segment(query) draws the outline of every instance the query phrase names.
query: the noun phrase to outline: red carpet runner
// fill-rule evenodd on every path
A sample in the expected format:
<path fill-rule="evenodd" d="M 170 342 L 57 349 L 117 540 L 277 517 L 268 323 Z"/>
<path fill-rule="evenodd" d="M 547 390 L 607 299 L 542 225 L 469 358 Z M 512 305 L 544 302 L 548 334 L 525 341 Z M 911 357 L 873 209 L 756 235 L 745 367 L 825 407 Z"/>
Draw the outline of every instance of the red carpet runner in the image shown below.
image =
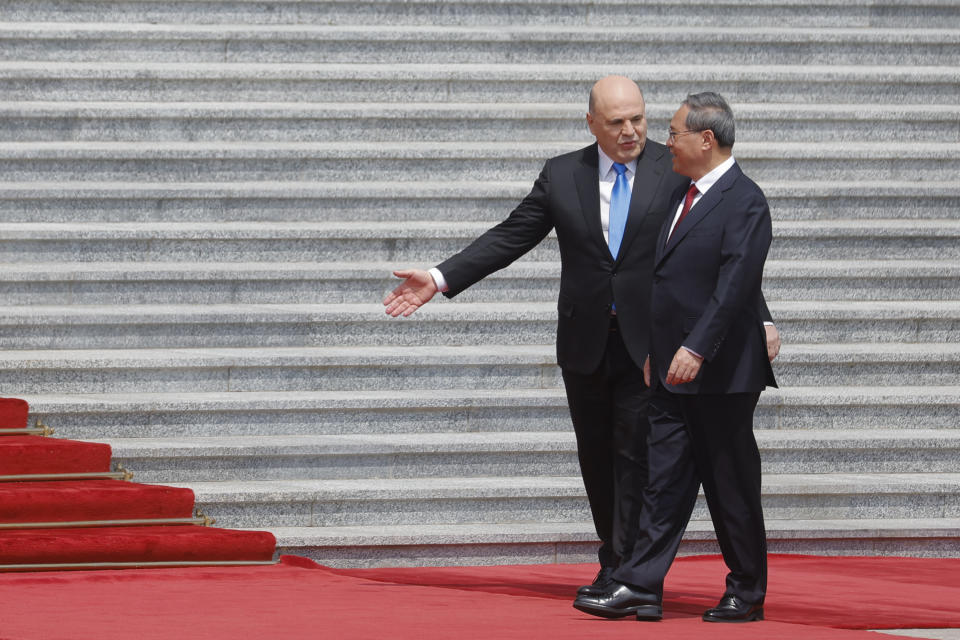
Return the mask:
<path fill-rule="evenodd" d="M 288 555 L 280 565 L 265 567 L 89 571 L 0 575 L 0 640 L 98 640 L 118 634 L 144 640 L 196 637 L 211 640 L 234 640 L 238 638 L 301 640 L 328 638 L 412 640 L 595 639 L 720 640 L 881 640 L 892 637 L 854 629 L 881 628 L 960 627 L 960 559 L 771 557 L 767 621 L 742 625 L 723 625 L 700 622 L 699 615 L 719 594 L 725 569 L 717 556 L 679 558 L 668 576 L 664 621 L 657 623 L 592 618 L 570 607 L 575 587 L 593 578 L 594 565 L 564 565 L 334 571 Z"/>
<path fill-rule="evenodd" d="M 111 453 L 108 445 L 17 434 L 27 428 L 28 403 L 18 399 L 0 398 L 0 570 L 16 568 L 20 565 L 109 563 L 145 563 L 224 562 L 271 561 L 275 547 L 275 538 L 268 532 L 235 531 L 167 521 L 193 519 L 194 493 L 188 489 L 140 484 L 116 479 L 94 478 L 65 479 L 62 474 L 92 474 L 109 472 Z M 28 477 L 38 474 L 52 476 L 41 480 Z M 136 526 L 115 522 L 137 520 Z M 53 526 L 49 523 L 68 523 L 72 526 Z"/>

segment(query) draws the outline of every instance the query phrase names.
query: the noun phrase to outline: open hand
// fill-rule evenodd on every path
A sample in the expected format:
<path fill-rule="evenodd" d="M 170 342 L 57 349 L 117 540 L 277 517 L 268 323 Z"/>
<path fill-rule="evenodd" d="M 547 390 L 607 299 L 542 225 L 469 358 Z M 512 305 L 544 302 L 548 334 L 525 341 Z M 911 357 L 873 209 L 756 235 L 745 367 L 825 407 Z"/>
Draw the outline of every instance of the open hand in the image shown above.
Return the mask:
<path fill-rule="evenodd" d="M 386 313 L 394 317 L 401 316 L 408 317 L 421 306 L 429 302 L 438 291 L 434 279 L 426 270 L 408 270 L 394 271 L 392 275 L 405 280 L 384 298 L 383 303 L 386 307 Z"/>

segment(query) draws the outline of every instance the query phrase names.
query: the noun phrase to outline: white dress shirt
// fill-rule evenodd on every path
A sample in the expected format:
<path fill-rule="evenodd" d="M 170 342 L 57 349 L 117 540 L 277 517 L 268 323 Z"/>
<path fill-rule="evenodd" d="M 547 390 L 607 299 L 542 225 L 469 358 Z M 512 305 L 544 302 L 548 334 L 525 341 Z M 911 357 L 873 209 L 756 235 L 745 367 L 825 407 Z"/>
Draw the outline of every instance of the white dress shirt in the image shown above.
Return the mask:
<path fill-rule="evenodd" d="M 614 162 L 598 145 L 599 159 L 598 167 L 599 181 L 601 225 L 605 241 L 609 242 L 609 215 L 612 193 L 617 177 L 617 173 L 613 166 Z M 628 180 L 630 191 L 632 193 L 637 164 L 637 160 L 635 159 L 625 164 L 626 170 L 625 174 Z"/>
<path fill-rule="evenodd" d="M 694 198 L 690 208 L 694 207 L 702 197 L 735 163 L 735 159 L 731 156 L 708 173 L 693 182 L 697 187 L 698 193 Z M 677 209 L 667 236 L 668 240 L 676 226 L 682 211 L 684 202 L 681 202 Z"/>

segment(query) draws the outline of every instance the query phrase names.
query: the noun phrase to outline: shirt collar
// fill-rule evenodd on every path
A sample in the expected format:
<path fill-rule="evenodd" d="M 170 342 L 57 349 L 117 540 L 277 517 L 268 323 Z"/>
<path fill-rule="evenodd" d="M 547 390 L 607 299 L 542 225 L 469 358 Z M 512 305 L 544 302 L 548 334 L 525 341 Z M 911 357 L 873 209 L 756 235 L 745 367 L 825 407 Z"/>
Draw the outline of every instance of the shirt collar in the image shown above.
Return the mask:
<path fill-rule="evenodd" d="M 599 156 L 599 176 L 601 180 L 608 176 L 612 168 L 614 161 L 602 150 L 598 143 L 597 147 Z M 637 159 L 635 159 L 625 165 L 627 169 L 627 173 L 632 175 L 636 173 Z"/>
<path fill-rule="evenodd" d="M 694 181 L 700 194 L 705 194 L 735 163 L 735 159 L 731 156 L 698 180 Z"/>

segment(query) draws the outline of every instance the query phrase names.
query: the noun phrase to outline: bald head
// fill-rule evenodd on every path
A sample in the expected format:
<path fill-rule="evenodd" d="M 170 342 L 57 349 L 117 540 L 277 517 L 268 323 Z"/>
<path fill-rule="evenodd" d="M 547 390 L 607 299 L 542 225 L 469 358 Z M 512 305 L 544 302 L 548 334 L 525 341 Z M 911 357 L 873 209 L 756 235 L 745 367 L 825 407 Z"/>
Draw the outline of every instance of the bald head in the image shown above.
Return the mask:
<path fill-rule="evenodd" d="M 624 76 L 612 75 L 603 78 L 596 82 L 591 89 L 589 96 L 588 111 L 594 114 L 598 102 L 602 103 L 609 100 L 634 98 L 643 101 L 642 92 L 637 84 L 632 80 Z"/>
<path fill-rule="evenodd" d="M 587 121 L 591 132 L 596 136 L 599 147 L 614 161 L 626 164 L 639 156 L 646 142 L 647 125 L 645 115 L 645 105 L 641 90 L 635 82 L 623 76 L 612 75 L 601 79 L 595 83 L 590 93 Z"/>

